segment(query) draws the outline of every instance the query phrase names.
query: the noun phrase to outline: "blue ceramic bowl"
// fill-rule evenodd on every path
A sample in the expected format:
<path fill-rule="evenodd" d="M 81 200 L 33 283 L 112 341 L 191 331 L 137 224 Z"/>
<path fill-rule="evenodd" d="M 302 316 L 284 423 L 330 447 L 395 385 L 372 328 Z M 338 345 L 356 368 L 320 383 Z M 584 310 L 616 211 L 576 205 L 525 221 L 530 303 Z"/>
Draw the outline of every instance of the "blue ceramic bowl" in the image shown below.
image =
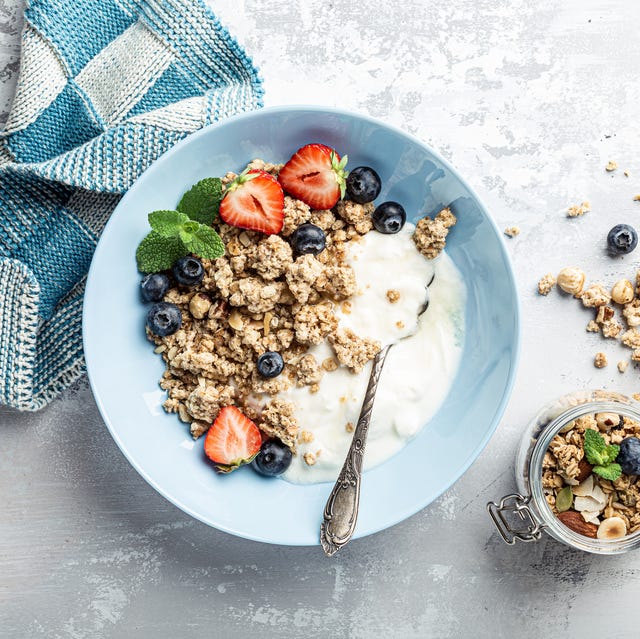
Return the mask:
<path fill-rule="evenodd" d="M 90 269 L 84 304 L 84 345 L 90 382 L 100 411 L 115 441 L 138 472 L 158 491 L 185 512 L 210 525 L 236 535 L 265 542 L 294 545 L 317 545 L 323 510 L 331 484 L 300 485 L 262 478 L 247 468 L 227 476 L 216 475 L 204 458 L 202 440 L 194 443 L 178 417 L 164 414 L 160 406 L 164 396 L 157 383 L 165 367 L 145 337 L 143 328 L 146 309 L 139 299 L 139 276 L 135 264 L 135 248 L 148 231 L 147 212 L 174 207 L 184 191 L 199 179 L 239 170 L 254 157 L 284 163 L 297 148 L 309 142 L 322 142 L 349 156 L 349 164 L 374 166 L 382 178 L 383 189 L 378 201 L 389 199 L 401 202 L 413 221 L 450 203 L 459 220 L 449 237 L 447 250 L 462 273 L 467 284 L 466 335 L 462 363 L 444 404 L 419 435 L 395 456 L 365 474 L 356 537 L 367 535 L 391 526 L 430 504 L 463 474 L 485 446 L 503 413 L 513 382 L 519 351 L 519 311 L 513 274 L 500 232 L 472 189 L 442 157 L 411 135 L 365 116 L 329 108 L 300 106 L 265 109 L 239 116 L 201 130 L 175 146 L 150 167 L 122 199 L 102 234 Z"/>

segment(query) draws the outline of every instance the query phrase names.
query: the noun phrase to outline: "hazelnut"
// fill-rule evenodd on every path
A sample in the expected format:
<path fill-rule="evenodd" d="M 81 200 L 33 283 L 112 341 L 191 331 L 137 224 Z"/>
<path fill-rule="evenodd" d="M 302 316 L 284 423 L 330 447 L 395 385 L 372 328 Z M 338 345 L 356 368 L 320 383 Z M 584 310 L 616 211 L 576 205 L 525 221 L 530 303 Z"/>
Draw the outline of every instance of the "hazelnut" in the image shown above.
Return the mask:
<path fill-rule="evenodd" d="M 585 280 L 585 273 L 580 269 L 576 267 L 565 267 L 559 273 L 557 279 L 557 284 L 563 291 L 576 296 L 580 295 L 583 289 Z"/>
<path fill-rule="evenodd" d="M 607 431 L 614 427 L 618 426 L 620 423 L 620 416 L 615 413 L 597 413 L 595 416 L 596 422 L 600 430 Z"/>
<path fill-rule="evenodd" d="M 632 301 L 634 297 L 634 288 L 632 284 L 629 280 L 623 279 L 615 283 L 611 291 L 611 297 L 613 301 L 619 304 L 626 304 Z"/>
<path fill-rule="evenodd" d="M 191 299 L 189 303 L 189 310 L 192 316 L 196 319 L 203 319 L 207 315 L 212 303 L 212 302 L 209 296 L 203 293 L 196 293 Z"/>

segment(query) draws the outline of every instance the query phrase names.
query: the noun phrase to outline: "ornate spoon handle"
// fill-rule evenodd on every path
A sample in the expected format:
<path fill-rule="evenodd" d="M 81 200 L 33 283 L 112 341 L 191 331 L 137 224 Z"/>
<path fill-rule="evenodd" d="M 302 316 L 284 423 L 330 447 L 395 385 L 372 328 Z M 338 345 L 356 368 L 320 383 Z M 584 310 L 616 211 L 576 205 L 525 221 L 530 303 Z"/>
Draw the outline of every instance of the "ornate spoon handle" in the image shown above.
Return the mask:
<path fill-rule="evenodd" d="M 366 441 L 378 384 L 385 360 L 390 346 L 385 346 L 374 358 L 371 372 L 363 404 L 350 448 L 341 471 L 328 499 L 324 511 L 324 519 L 320 529 L 320 539 L 325 555 L 331 556 L 348 543 L 354 533 L 358 513 L 362 467 Z"/>

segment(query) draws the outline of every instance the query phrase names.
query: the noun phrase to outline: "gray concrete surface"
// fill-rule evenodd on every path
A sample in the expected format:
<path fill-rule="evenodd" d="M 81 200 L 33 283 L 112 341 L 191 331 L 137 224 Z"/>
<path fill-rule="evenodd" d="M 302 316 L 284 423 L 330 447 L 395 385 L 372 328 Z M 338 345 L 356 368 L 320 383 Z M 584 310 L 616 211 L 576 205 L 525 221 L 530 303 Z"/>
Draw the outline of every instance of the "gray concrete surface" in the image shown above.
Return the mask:
<path fill-rule="evenodd" d="M 468 473 L 435 504 L 394 528 L 353 543 L 330 561 L 316 548 L 273 547 L 230 537 L 189 518 L 154 492 L 125 461 L 102 423 L 85 380 L 39 414 L 20 414 L 0 407 L 0 637 L 349 637 L 366 639 L 376 637 L 637 637 L 636 605 L 640 582 L 640 552 L 611 558 L 576 553 L 547 538 L 534 545 L 503 546 L 484 512 L 485 502 L 513 490 L 513 454 L 526 422 L 540 404 L 574 388 L 603 387 L 630 393 L 640 391 L 637 368 L 619 375 L 614 364 L 628 352 L 583 330 L 590 316 L 576 301 L 553 294 L 544 299 L 534 293 L 538 276 L 570 264 L 582 265 L 590 278 L 611 284 L 620 276 L 633 277 L 640 249 L 631 258 L 612 260 L 603 253 L 603 240 L 610 226 L 622 221 L 640 224 L 640 203 L 631 199 L 640 189 L 640 73 L 639 5 L 627 0 L 499 0 L 312 2 L 267 3 L 263 0 L 213 0 L 214 8 L 263 69 L 267 105 L 306 102 L 349 107 L 401 126 L 440 149 L 476 187 L 501 227 L 518 224 L 523 232 L 508 244 L 519 281 L 523 314 L 523 345 L 520 369 L 511 402 L 496 435 Z M 16 72 L 19 1 L 0 0 L 0 123 L 4 121 Z M 585 198 L 591 200 L 593 210 L 580 219 L 567 220 L 563 210 Z M 591 363 L 596 350 L 608 352 L 611 365 L 599 371 Z M 618 160 L 620 170 L 610 175 L 603 170 L 608 159 Z"/>

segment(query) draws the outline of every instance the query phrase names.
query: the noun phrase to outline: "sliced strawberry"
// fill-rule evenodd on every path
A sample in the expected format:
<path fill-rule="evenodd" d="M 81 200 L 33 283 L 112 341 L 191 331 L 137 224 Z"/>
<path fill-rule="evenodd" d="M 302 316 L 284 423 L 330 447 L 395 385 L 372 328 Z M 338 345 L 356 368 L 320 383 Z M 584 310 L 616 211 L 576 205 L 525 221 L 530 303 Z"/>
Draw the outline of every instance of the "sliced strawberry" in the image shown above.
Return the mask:
<path fill-rule="evenodd" d="M 219 213 L 222 220 L 230 225 L 267 234 L 275 234 L 281 231 L 284 219 L 284 196 L 282 188 L 276 179 L 272 175 L 260 170 L 243 171 L 227 188 L 220 204 Z"/>
<path fill-rule="evenodd" d="M 204 452 L 209 459 L 214 462 L 217 470 L 224 473 L 229 473 L 242 465 L 251 461 L 259 451 L 262 443 L 261 433 L 255 424 L 235 406 L 227 406 L 220 410 L 214 422 L 207 432 L 204 444 Z"/>
<path fill-rule="evenodd" d="M 300 148 L 282 168 L 279 173 L 278 180 L 286 192 L 308 204 L 313 209 L 330 209 L 344 196 L 348 172 L 344 170 L 347 160 L 346 154 L 342 159 L 333 149 L 322 144 L 309 144 Z"/>

